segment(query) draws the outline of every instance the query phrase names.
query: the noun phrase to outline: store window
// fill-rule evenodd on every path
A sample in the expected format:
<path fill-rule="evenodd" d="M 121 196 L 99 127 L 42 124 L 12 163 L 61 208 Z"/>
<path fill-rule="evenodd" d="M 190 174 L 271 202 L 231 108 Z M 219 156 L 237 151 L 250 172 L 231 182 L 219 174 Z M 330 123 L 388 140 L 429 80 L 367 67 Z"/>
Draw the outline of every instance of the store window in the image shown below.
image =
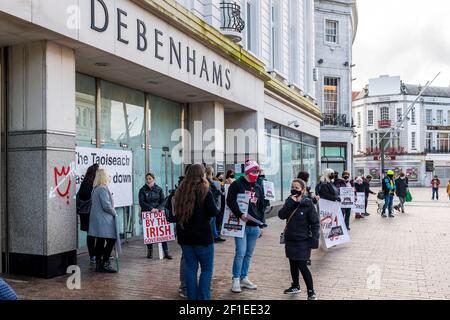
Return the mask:
<path fill-rule="evenodd" d="M 95 119 L 96 115 L 95 106 L 95 99 L 96 85 L 95 78 L 85 75 L 77 73 L 76 78 L 76 134 L 77 132 L 76 141 L 77 146 L 90 147 L 95 146 L 96 130 L 96 124 Z"/>
<path fill-rule="evenodd" d="M 338 146 L 329 146 L 323 145 L 321 149 L 321 153 L 322 171 L 326 169 L 326 168 L 330 168 L 340 173 L 347 169 L 346 163 L 347 155 L 347 149 L 346 145 Z"/>

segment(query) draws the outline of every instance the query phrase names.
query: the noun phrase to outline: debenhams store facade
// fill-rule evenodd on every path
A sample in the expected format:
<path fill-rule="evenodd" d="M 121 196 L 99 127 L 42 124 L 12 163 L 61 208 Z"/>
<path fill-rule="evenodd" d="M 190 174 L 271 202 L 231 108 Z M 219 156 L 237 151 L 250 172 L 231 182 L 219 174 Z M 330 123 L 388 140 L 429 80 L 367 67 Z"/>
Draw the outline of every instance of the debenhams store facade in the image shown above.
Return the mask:
<path fill-rule="evenodd" d="M 317 150 L 321 116 L 315 105 L 268 75 L 264 64 L 173 1 L 119 0 L 65 0 L 59 1 L 39 0 L 0 0 L 0 80 L 2 136 L 1 145 L 1 264 L 3 272 L 48 277 L 64 274 L 68 265 L 75 264 L 77 253 L 83 250 L 85 234 L 79 233 L 75 211 L 76 182 L 71 173 L 77 148 L 91 148 L 128 151 L 132 154 L 132 205 L 118 208 L 121 233 L 126 239 L 142 236 L 137 190 L 144 184 L 145 172 L 152 171 L 165 191 L 172 188 L 183 170 L 183 164 L 173 160 L 173 150 L 178 147 L 180 156 L 187 162 L 202 161 L 202 148 L 212 148 L 216 167 L 221 171 L 243 161 L 238 157 L 271 158 L 284 162 L 275 182 L 279 201 L 287 194 L 294 170 L 307 169 L 317 176 Z M 268 127 L 276 129 L 279 135 L 252 137 L 243 150 L 225 148 L 225 136 L 202 139 L 202 135 L 211 128 L 223 133 L 228 129 L 263 129 Z M 286 158 L 284 142 L 301 145 L 307 157 Z M 177 129 L 189 130 L 191 137 L 184 133 L 171 137 Z M 299 128 L 286 127 L 291 120 L 298 120 Z M 266 148 L 268 140 L 278 140 L 275 148 Z"/>

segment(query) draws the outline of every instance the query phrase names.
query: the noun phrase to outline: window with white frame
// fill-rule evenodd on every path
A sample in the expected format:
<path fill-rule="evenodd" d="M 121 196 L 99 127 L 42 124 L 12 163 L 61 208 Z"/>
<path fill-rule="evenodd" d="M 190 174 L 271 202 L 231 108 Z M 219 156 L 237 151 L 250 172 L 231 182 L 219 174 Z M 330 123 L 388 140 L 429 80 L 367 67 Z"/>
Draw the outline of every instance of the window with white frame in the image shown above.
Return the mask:
<path fill-rule="evenodd" d="M 380 108 L 380 120 L 390 120 L 389 111 L 389 107 L 385 106 Z"/>
<path fill-rule="evenodd" d="M 361 112 L 358 112 L 357 115 L 357 126 L 360 127 L 361 127 Z"/>
<path fill-rule="evenodd" d="M 397 111 L 397 122 L 401 122 L 402 120 L 402 109 L 398 108 Z"/>
<path fill-rule="evenodd" d="M 370 148 L 372 148 L 372 149 L 377 147 L 377 133 L 370 133 L 369 137 Z"/>
<path fill-rule="evenodd" d="M 368 110 L 368 124 L 369 126 L 373 125 L 374 121 L 374 114 L 373 110 Z"/>
<path fill-rule="evenodd" d="M 438 125 L 442 125 L 443 123 L 443 110 L 437 110 L 436 117 L 437 123 Z"/>
<path fill-rule="evenodd" d="M 338 29 L 339 25 L 338 21 L 332 20 L 327 20 L 329 19 L 325 20 L 325 41 L 328 43 L 338 44 Z"/>
<path fill-rule="evenodd" d="M 252 52 L 257 55 L 259 54 L 259 32 L 258 28 L 259 24 L 257 21 L 258 16 L 259 4 L 257 0 L 244 0 L 244 6 L 243 4 L 244 9 L 245 23 L 245 46 L 247 50 Z"/>
<path fill-rule="evenodd" d="M 414 106 L 411 110 L 411 123 L 414 124 L 416 123 L 416 112 Z"/>
<path fill-rule="evenodd" d="M 426 112 L 426 124 L 431 125 L 432 123 L 432 111 L 431 109 L 427 109 Z"/>
<path fill-rule="evenodd" d="M 289 13 L 290 11 L 289 20 L 289 28 L 290 32 L 289 39 L 289 62 L 290 74 L 289 76 L 291 83 L 299 84 L 300 69 L 299 64 L 300 60 L 299 55 L 299 42 L 298 38 L 299 32 L 298 33 L 299 15 L 299 0 L 289 0 Z"/>
<path fill-rule="evenodd" d="M 431 150 L 432 148 L 432 134 L 433 136 L 432 132 L 427 132 L 426 135 L 426 149 Z"/>
<path fill-rule="evenodd" d="M 416 149 L 416 132 L 412 132 L 411 135 L 411 147 L 412 149 Z"/>
<path fill-rule="evenodd" d="M 281 71 L 281 51 L 282 47 L 281 40 L 281 28 L 280 24 L 281 22 L 280 15 L 281 13 L 280 6 L 282 2 L 276 0 L 272 0 L 271 3 L 271 59 L 272 69 L 276 70 Z"/>
<path fill-rule="evenodd" d="M 325 77 L 324 80 L 324 113 L 327 114 L 331 114 L 336 115 L 338 114 L 339 84 L 339 78 L 331 77 Z"/>

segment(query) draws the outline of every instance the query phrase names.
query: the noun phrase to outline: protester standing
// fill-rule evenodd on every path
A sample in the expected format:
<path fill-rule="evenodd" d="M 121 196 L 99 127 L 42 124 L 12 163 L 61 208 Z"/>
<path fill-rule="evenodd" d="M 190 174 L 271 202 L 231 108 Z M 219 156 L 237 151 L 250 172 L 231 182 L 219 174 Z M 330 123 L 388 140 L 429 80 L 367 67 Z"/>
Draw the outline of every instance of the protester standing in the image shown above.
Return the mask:
<path fill-rule="evenodd" d="M 339 196 L 340 194 L 340 189 L 346 187 L 353 187 L 353 186 L 350 180 L 350 175 L 348 171 L 344 171 L 342 174 L 342 179 L 340 179 L 336 176 L 334 184 L 338 190 Z M 350 231 L 349 224 L 350 224 L 351 208 L 341 208 L 342 212 L 344 216 L 344 220 L 348 231 L 349 229 Z"/>
<path fill-rule="evenodd" d="M 226 176 L 225 184 L 229 184 L 230 186 L 235 180 L 235 174 L 234 170 L 228 170 Z"/>
<path fill-rule="evenodd" d="M 182 246 L 184 262 L 183 271 L 187 289 L 187 298 L 190 300 L 211 300 L 210 288 L 213 274 L 214 264 L 214 240 L 210 220 L 219 213 L 219 209 L 211 190 L 205 175 L 205 170 L 203 166 L 198 163 L 189 167 L 185 177 L 176 191 L 172 201 L 168 202 L 169 210 L 176 219 L 178 243 Z M 199 263 L 201 268 L 201 272 L 199 282 L 197 273 Z"/>
<path fill-rule="evenodd" d="M 260 173 L 260 166 L 256 161 L 250 160 L 245 161 L 245 177 L 241 177 L 231 184 L 228 191 L 227 204 L 234 215 L 242 220 L 247 221 L 243 238 L 235 238 L 235 253 L 232 271 L 233 278 L 231 291 L 237 293 L 241 292 L 241 287 L 256 290 L 257 286 L 250 281 L 248 277 L 248 273 L 256 243 L 261 233 L 262 224 L 252 221 L 254 219 L 261 223 L 264 219 L 265 206 L 264 197 L 264 193 L 260 185 L 256 183 Z M 242 213 L 237 202 L 238 194 L 248 194 L 250 199 L 248 210 L 248 216 L 252 216 L 250 220 Z"/>
<path fill-rule="evenodd" d="M 292 279 L 291 287 L 284 291 L 285 294 L 297 294 L 301 292 L 299 281 L 299 270 L 307 287 L 308 300 L 316 300 L 316 296 L 313 286 L 313 279 L 306 262 L 310 259 L 311 253 L 311 249 L 317 249 L 319 245 L 319 229 L 320 227 L 319 218 L 314 205 L 311 200 L 307 195 L 306 184 L 302 179 L 296 179 L 292 181 L 291 190 L 291 196 L 286 200 L 284 205 L 278 214 L 279 218 L 283 220 L 287 220 L 284 235 L 286 256 L 289 260 Z"/>
<path fill-rule="evenodd" d="M 221 207 L 221 202 L 222 192 L 220 187 L 220 183 L 214 181 L 213 178 L 214 170 L 211 166 L 207 166 L 206 169 L 206 178 L 209 184 L 210 191 L 211 191 L 217 204 L 218 204 L 219 208 Z M 211 226 L 213 233 L 214 238 L 214 242 L 219 243 L 217 242 L 222 242 L 226 241 L 225 239 L 221 238 L 216 222 L 217 218 L 215 215 L 211 220 Z"/>
<path fill-rule="evenodd" d="M 371 194 L 375 195 L 376 193 L 371 190 L 370 187 L 370 182 L 371 182 L 373 178 L 371 175 L 367 175 L 365 179 L 364 178 L 363 183 L 365 187 L 365 211 L 364 216 L 368 216 L 370 215 L 367 211 L 368 201 L 370 193 Z"/>
<path fill-rule="evenodd" d="M 147 173 L 146 178 L 146 184 L 140 189 L 139 194 L 139 203 L 141 208 L 141 212 L 155 212 L 164 211 L 165 196 L 162 188 L 156 184 L 155 177 L 154 173 Z M 162 245 L 164 253 L 164 258 L 170 260 L 174 259 L 169 253 L 168 244 L 167 242 L 163 242 Z M 147 258 L 152 260 L 153 254 L 153 244 L 147 244 Z"/>
<path fill-rule="evenodd" d="M 362 177 L 357 177 L 354 181 L 355 194 L 355 198 L 356 200 L 357 193 L 363 193 L 365 194 L 366 187 L 365 186 Z M 355 218 L 357 219 L 364 218 L 364 216 L 360 213 L 356 213 L 356 214 Z"/>
<path fill-rule="evenodd" d="M 400 177 L 395 180 L 395 192 L 397 196 L 399 199 L 399 204 L 394 207 L 397 211 L 400 211 L 400 208 L 402 213 L 405 213 L 404 206 L 404 205 L 406 201 L 406 197 L 408 189 L 408 179 L 405 174 L 404 172 L 400 172 L 399 176 Z"/>
<path fill-rule="evenodd" d="M 89 230 L 88 234 L 91 236 L 96 237 L 96 244 L 95 248 L 96 254 L 96 272 L 116 273 L 117 271 L 111 267 L 109 259 L 113 248 L 116 242 L 120 249 L 120 240 L 117 227 L 117 214 L 114 208 L 114 202 L 110 191 L 108 187 L 109 182 L 109 176 L 105 169 L 97 170 L 95 179 L 93 184 L 92 201 L 91 211 L 89 225 Z"/>
<path fill-rule="evenodd" d="M 89 231 L 89 223 L 90 211 L 92 202 L 91 199 L 93 187 L 94 180 L 99 166 L 98 164 L 94 164 L 87 169 L 85 176 L 80 186 L 80 188 L 76 196 L 77 201 L 77 212 L 80 218 L 80 230 L 87 232 Z M 95 256 L 95 237 L 88 235 L 86 240 L 90 259 L 90 263 L 95 264 L 96 259 Z"/>
<path fill-rule="evenodd" d="M 382 217 L 386 218 L 386 209 L 388 209 L 389 217 L 394 217 L 393 212 L 393 199 L 395 192 L 396 188 L 395 183 L 393 179 L 394 175 L 394 171 L 390 170 L 388 170 L 382 182 L 382 189 L 384 194 L 385 202 L 384 207 L 383 205 Z"/>
<path fill-rule="evenodd" d="M 436 194 L 436 200 L 439 200 L 439 194 L 440 180 L 437 175 L 435 175 L 431 182 L 432 190 L 432 200 L 434 200 Z"/>
<path fill-rule="evenodd" d="M 338 194 L 338 190 L 334 184 L 334 177 L 335 171 L 331 169 L 327 168 L 329 169 L 325 169 L 322 175 L 321 179 L 319 183 L 316 187 L 316 193 L 319 197 L 329 201 L 337 202 L 341 202 Z"/>
<path fill-rule="evenodd" d="M 313 197 L 313 195 L 311 191 L 311 187 L 308 184 L 310 176 L 311 175 L 307 172 L 303 171 L 298 173 L 297 178 L 303 180 L 306 184 L 307 185 L 306 190 L 306 196 L 310 198 L 315 206 L 318 202 L 318 197 Z"/>

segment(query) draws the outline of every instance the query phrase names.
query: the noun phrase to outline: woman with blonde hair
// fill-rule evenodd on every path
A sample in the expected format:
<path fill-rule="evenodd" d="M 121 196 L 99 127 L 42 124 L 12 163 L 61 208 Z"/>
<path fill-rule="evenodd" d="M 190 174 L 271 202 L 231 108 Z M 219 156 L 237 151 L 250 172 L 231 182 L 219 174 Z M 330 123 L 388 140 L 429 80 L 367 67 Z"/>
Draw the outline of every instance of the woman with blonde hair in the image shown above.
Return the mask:
<path fill-rule="evenodd" d="M 176 191 L 172 201 L 169 205 L 169 209 L 175 217 L 176 223 L 178 242 L 181 246 L 185 262 L 183 270 L 187 291 L 187 296 L 189 300 L 211 300 L 210 289 L 214 266 L 214 242 L 212 229 L 210 224 L 211 218 L 217 216 L 219 209 L 210 188 L 209 183 L 205 176 L 205 170 L 203 166 L 199 164 L 195 164 L 189 167 L 185 177 Z M 197 272 L 199 263 L 201 267 L 200 279 L 197 278 Z"/>
<path fill-rule="evenodd" d="M 319 218 L 312 200 L 308 197 L 307 186 L 303 180 L 299 179 L 292 180 L 291 192 L 291 196 L 287 198 L 284 205 L 278 214 L 279 218 L 283 220 L 287 220 L 284 233 L 285 252 L 290 264 L 291 274 L 293 281 L 291 287 L 284 291 L 285 294 L 296 294 L 300 293 L 299 272 L 301 273 L 306 285 L 307 289 L 308 300 L 316 300 L 316 295 L 314 291 L 312 275 L 307 266 L 311 255 L 311 249 L 317 249 L 319 245 L 319 229 L 320 227 Z"/>
<path fill-rule="evenodd" d="M 112 268 L 109 262 L 109 258 L 113 248 L 116 243 L 116 240 L 120 240 L 118 236 L 116 221 L 117 214 L 114 208 L 114 204 L 112 196 L 108 186 L 110 180 L 107 171 L 104 169 L 99 169 L 96 173 L 93 185 L 92 201 L 89 225 L 89 235 L 96 238 L 96 244 L 95 248 L 96 256 L 96 272 L 113 273 L 118 272 Z"/>

